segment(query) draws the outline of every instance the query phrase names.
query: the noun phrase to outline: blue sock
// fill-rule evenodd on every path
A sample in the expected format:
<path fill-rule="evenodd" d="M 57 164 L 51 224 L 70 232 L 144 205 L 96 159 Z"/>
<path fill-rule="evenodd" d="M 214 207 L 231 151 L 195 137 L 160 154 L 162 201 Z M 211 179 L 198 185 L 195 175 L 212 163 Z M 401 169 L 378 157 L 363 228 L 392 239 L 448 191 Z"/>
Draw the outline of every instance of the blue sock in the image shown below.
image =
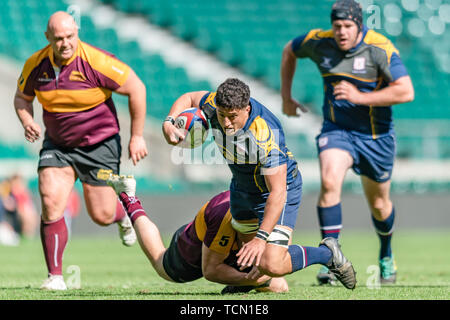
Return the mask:
<path fill-rule="evenodd" d="M 383 221 L 379 221 L 375 219 L 372 214 L 372 219 L 374 226 L 380 240 L 380 250 L 379 259 L 386 257 L 392 257 L 391 242 L 395 217 L 395 211 L 394 206 L 390 215 L 387 219 Z"/>
<path fill-rule="evenodd" d="M 320 245 L 319 247 L 305 247 L 297 245 L 289 245 L 288 251 L 291 257 L 292 269 L 291 273 L 305 268 L 308 266 L 315 264 L 320 264 L 324 265 L 328 263 L 332 256 L 332 253 L 330 249 L 324 245 Z"/>
<path fill-rule="evenodd" d="M 321 233 L 322 238 L 331 237 L 338 239 L 340 231 L 342 227 L 342 217 L 341 202 L 336 205 L 331 207 L 317 207 L 319 221 Z"/>

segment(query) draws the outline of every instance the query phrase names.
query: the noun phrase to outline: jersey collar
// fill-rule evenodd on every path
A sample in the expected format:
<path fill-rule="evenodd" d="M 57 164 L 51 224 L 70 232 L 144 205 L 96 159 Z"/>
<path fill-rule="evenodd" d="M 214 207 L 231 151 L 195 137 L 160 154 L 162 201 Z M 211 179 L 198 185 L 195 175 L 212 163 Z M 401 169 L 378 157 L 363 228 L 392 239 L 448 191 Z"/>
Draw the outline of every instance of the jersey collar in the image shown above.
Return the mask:
<path fill-rule="evenodd" d="M 364 41 L 364 40 L 369 29 L 368 29 L 364 24 L 362 30 L 363 34 L 361 40 L 356 46 L 347 51 L 349 53 L 353 53 L 357 51 L 360 47 Z"/>
<path fill-rule="evenodd" d="M 247 131 L 250 126 L 253 122 L 257 114 L 256 108 L 256 104 L 254 102 L 252 98 L 250 98 L 249 103 L 251 109 L 249 115 L 249 116 L 243 128 L 242 129 L 243 131 Z"/>

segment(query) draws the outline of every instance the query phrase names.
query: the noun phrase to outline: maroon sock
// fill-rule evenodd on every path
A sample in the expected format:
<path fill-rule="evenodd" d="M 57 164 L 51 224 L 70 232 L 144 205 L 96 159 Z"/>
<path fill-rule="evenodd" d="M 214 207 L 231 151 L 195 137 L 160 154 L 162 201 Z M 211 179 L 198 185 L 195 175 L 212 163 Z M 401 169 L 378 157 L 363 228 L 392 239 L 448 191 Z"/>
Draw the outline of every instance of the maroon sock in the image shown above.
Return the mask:
<path fill-rule="evenodd" d="M 133 225 L 137 218 L 141 216 L 146 215 L 145 211 L 142 206 L 138 198 L 134 196 L 129 197 L 126 193 L 122 193 L 119 195 L 119 199 L 123 202 L 122 203 L 127 212 L 128 216 L 129 216 L 132 223 Z"/>
<path fill-rule="evenodd" d="M 64 217 L 63 217 L 55 221 L 46 222 L 41 219 L 41 225 L 40 229 L 41 237 L 45 258 L 49 274 L 54 275 L 62 275 L 62 261 L 64 250 L 68 240 L 68 232 L 65 221 Z"/>
<path fill-rule="evenodd" d="M 117 202 L 115 218 L 113 222 L 114 223 L 115 223 L 122 220 L 126 215 L 126 212 L 120 200 L 118 198 Z"/>

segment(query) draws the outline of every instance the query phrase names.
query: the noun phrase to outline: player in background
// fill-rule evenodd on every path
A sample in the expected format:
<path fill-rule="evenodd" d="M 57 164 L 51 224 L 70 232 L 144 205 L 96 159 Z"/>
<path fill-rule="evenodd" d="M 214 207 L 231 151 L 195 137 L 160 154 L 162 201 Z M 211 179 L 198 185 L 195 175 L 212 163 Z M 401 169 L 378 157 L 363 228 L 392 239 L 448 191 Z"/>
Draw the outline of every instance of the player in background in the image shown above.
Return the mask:
<path fill-rule="evenodd" d="M 143 134 L 146 110 L 146 87 L 128 66 L 110 54 L 81 41 L 78 36 L 78 27 L 71 15 L 59 10 L 50 17 L 45 35 L 50 44 L 33 54 L 26 62 L 20 75 L 14 101 L 15 110 L 24 130 L 26 139 L 33 143 L 42 136 L 42 130 L 33 117 L 33 101 L 36 97 L 43 107 L 43 118 L 46 129 L 38 166 L 39 189 L 42 205 L 41 228 L 41 238 L 48 271 L 48 276 L 41 288 L 51 290 L 65 290 L 66 286 L 62 274 L 62 259 L 68 236 L 67 228 L 64 219 L 64 212 L 69 195 L 77 178 L 81 180 L 87 210 L 93 221 L 102 226 L 117 223 L 123 243 L 130 246 L 137 240 L 132 226 L 115 193 L 106 183 L 110 173 L 119 173 L 121 149 L 119 131 L 119 124 L 112 98 L 112 92 L 128 96 L 131 121 L 131 136 L 128 147 L 129 156 L 135 165 L 148 154 Z"/>
<path fill-rule="evenodd" d="M 39 222 L 39 218 L 36 207 L 33 201 L 31 192 L 27 185 L 27 182 L 21 174 L 16 173 L 0 183 L 0 193 L 5 196 L 13 198 L 14 206 L 13 210 L 16 214 L 18 226 L 18 233 L 24 238 L 32 239 L 35 236 Z"/>
<path fill-rule="evenodd" d="M 247 272 L 239 271 L 236 265 L 236 255 L 239 241 L 235 232 L 231 225 L 231 215 L 229 209 L 229 191 L 222 192 L 205 203 L 191 222 L 180 227 L 174 234 L 168 249 L 164 246 L 158 227 L 150 220 L 135 193 L 136 189 L 136 181 L 132 176 L 116 175 L 111 175 L 107 183 L 114 189 L 127 212 L 133 224 L 141 247 L 159 276 L 166 280 L 179 283 L 194 281 L 202 277 L 210 281 L 233 286 L 239 286 L 247 292 L 253 289 L 260 291 L 283 292 L 289 291 L 285 278 L 271 278 L 265 275 L 258 274 L 257 270 L 250 271 L 255 274 L 254 279 L 247 279 Z M 227 286 L 222 293 L 232 293 Z"/>
<path fill-rule="evenodd" d="M 281 69 L 281 90 L 284 113 L 289 116 L 298 116 L 297 109 L 305 111 L 304 107 L 292 97 L 291 92 L 293 78 L 296 68 L 296 58 L 309 58 L 318 66 L 324 82 L 323 127 L 317 138 L 321 178 L 321 188 L 317 208 L 322 237 L 331 237 L 338 238 L 342 225 L 341 194 L 342 186 L 346 172 L 351 168 L 360 175 L 363 188 L 372 216 L 373 224 L 380 240 L 379 263 L 382 283 L 394 283 L 396 278 L 396 267 L 392 253 L 391 244 L 395 215 L 395 210 L 389 195 L 395 152 L 395 137 L 391 105 L 413 101 L 414 91 L 411 80 L 396 48 L 387 38 L 363 25 L 361 6 L 353 0 L 339 0 L 334 3 L 331 13 L 332 29 L 327 31 L 315 29 L 288 42 L 283 51 Z M 319 283 L 327 283 L 334 277 L 323 267 L 318 275 Z"/>
<path fill-rule="evenodd" d="M 19 244 L 20 238 L 16 235 L 20 235 L 21 239 L 32 239 L 36 234 L 39 223 L 39 216 L 30 191 L 24 178 L 20 174 L 16 173 L 6 179 L 0 182 L 0 233 L 4 233 L 0 237 L 2 239 L 12 238 L 11 244 Z M 9 217 L 10 223 L 7 222 Z"/>
<path fill-rule="evenodd" d="M 220 84 L 216 92 L 200 91 L 184 93 L 173 104 L 163 125 L 163 131 L 166 141 L 174 146 L 184 139 L 183 133 L 174 126 L 174 118 L 184 110 L 194 107 L 203 110 L 210 123 L 215 142 L 225 158 L 232 173 L 230 188 L 230 206 L 233 228 L 237 230 L 245 243 L 237 254 L 238 258 L 237 263 L 243 268 L 256 264 L 262 273 L 277 277 L 291 273 L 317 263 L 326 265 L 335 271 L 340 281 L 348 288 L 353 289 L 356 284 L 355 273 L 351 264 L 343 255 L 335 238 L 325 238 L 318 247 L 305 247 L 297 245 L 290 245 L 291 234 L 295 226 L 301 199 L 302 181 L 297 163 L 285 144 L 283 130 L 279 121 L 268 109 L 250 96 L 250 89 L 243 81 L 231 78 Z"/>

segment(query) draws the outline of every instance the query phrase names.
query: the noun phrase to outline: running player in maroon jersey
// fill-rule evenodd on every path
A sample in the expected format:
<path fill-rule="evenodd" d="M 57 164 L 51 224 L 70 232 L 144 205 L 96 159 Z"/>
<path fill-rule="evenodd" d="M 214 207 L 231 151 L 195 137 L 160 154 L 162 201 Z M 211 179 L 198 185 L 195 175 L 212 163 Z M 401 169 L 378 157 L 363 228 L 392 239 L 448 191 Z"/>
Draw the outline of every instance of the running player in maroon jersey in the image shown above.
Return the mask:
<path fill-rule="evenodd" d="M 35 96 L 42 105 L 45 134 L 38 167 L 39 187 L 42 204 L 41 237 L 49 276 L 41 288 L 51 290 L 65 290 L 66 286 L 62 276 L 62 257 L 68 238 L 68 234 L 63 215 L 69 195 L 75 182 L 79 178 L 82 182 L 87 211 L 95 223 L 105 226 L 117 222 L 123 243 L 128 246 L 134 244 L 136 237 L 132 225 L 117 199 L 117 194 L 105 183 L 111 173 L 119 173 L 121 150 L 118 120 L 115 107 L 111 97 L 113 92 L 128 96 L 131 121 L 131 137 L 128 148 L 129 156 L 135 165 L 148 154 L 143 134 L 146 110 L 146 88 L 131 68 L 110 54 L 81 41 L 78 36 L 78 27 L 72 17 L 65 12 L 59 11 L 50 16 L 45 34 L 49 45 L 33 54 L 26 62 L 18 81 L 18 86 L 14 100 L 15 110 L 24 129 L 26 139 L 33 143 L 43 135 L 41 129 L 33 117 L 33 101 Z"/>

